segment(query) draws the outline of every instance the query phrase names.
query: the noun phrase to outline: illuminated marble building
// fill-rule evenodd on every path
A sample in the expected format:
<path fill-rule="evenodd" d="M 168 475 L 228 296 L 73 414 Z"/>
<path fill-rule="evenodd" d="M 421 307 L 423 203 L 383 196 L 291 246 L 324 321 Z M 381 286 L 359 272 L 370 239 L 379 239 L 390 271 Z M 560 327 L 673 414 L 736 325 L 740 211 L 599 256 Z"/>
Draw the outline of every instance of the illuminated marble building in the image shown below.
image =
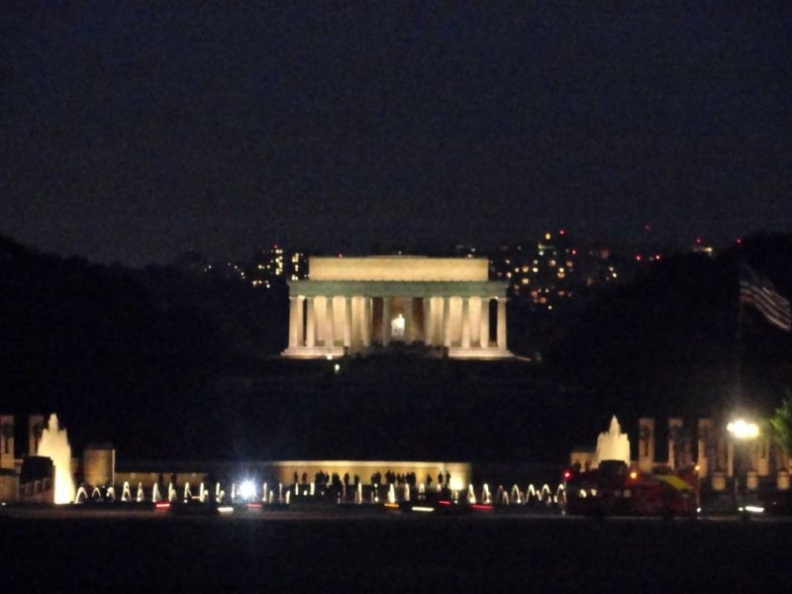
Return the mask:
<path fill-rule="evenodd" d="M 380 256 L 349 258 L 310 258 L 310 280 L 289 281 L 290 306 L 289 343 L 282 356 L 294 358 L 322 358 L 386 347 L 393 343 L 419 344 L 443 350 L 452 358 L 491 359 L 511 357 L 506 345 L 506 282 L 489 281 L 487 258 L 437 258 L 406 256 Z"/>

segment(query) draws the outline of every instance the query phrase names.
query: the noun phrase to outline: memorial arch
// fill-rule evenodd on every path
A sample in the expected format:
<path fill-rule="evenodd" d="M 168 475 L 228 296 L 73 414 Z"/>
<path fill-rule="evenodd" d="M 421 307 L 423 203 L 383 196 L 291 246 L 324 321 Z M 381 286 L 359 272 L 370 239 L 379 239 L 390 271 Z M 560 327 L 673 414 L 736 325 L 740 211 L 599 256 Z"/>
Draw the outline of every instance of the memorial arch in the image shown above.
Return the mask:
<path fill-rule="evenodd" d="M 311 258 L 309 262 L 310 280 L 290 281 L 289 286 L 290 311 L 288 348 L 281 354 L 291 358 L 324 358 L 365 351 L 399 342 L 443 349 L 453 358 L 490 359 L 512 357 L 506 346 L 506 282 L 488 281 L 488 260 L 480 258 L 438 258 L 403 256 L 374 256 L 351 258 Z"/>

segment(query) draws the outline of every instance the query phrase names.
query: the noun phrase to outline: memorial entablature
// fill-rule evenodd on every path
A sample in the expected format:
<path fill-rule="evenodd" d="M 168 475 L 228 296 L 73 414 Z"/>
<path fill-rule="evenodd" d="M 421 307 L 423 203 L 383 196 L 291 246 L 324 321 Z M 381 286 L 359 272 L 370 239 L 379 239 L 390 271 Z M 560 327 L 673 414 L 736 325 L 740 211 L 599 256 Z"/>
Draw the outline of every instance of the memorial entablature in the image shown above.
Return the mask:
<path fill-rule="evenodd" d="M 313 257 L 309 261 L 310 280 L 291 281 L 289 285 L 290 313 L 288 346 L 282 356 L 293 358 L 328 358 L 389 346 L 393 343 L 422 344 L 431 348 L 445 349 L 451 358 L 493 359 L 512 357 L 506 346 L 506 283 L 488 280 L 488 260 L 481 258 L 439 258 L 404 256 L 374 256 L 346 258 Z"/>

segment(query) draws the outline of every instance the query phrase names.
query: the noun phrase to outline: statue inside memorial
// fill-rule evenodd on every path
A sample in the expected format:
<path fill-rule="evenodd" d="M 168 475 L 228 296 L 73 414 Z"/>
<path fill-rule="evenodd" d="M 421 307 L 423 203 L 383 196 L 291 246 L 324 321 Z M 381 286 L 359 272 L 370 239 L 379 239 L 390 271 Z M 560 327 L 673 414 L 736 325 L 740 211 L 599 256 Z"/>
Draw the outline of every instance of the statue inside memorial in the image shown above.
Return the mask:
<path fill-rule="evenodd" d="M 406 322 L 405 318 L 402 314 L 398 314 L 396 317 L 391 320 L 391 338 L 398 340 L 403 340 L 405 336 Z"/>

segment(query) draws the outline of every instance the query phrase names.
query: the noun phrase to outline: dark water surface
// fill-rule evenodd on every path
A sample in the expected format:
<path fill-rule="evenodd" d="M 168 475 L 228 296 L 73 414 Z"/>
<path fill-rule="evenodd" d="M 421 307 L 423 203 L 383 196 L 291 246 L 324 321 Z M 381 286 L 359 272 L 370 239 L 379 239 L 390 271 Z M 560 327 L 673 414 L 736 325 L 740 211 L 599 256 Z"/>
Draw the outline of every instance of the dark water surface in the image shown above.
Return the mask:
<path fill-rule="evenodd" d="M 0 561 L 2 565 L 2 591 L 51 592 L 227 592 L 541 592 L 564 591 L 589 592 L 789 592 L 792 563 L 792 523 L 784 521 L 609 519 L 602 521 L 566 517 L 503 514 L 457 517 L 411 515 L 306 513 L 285 511 L 233 517 L 175 517 L 150 514 L 26 514 L 0 518 Z"/>

